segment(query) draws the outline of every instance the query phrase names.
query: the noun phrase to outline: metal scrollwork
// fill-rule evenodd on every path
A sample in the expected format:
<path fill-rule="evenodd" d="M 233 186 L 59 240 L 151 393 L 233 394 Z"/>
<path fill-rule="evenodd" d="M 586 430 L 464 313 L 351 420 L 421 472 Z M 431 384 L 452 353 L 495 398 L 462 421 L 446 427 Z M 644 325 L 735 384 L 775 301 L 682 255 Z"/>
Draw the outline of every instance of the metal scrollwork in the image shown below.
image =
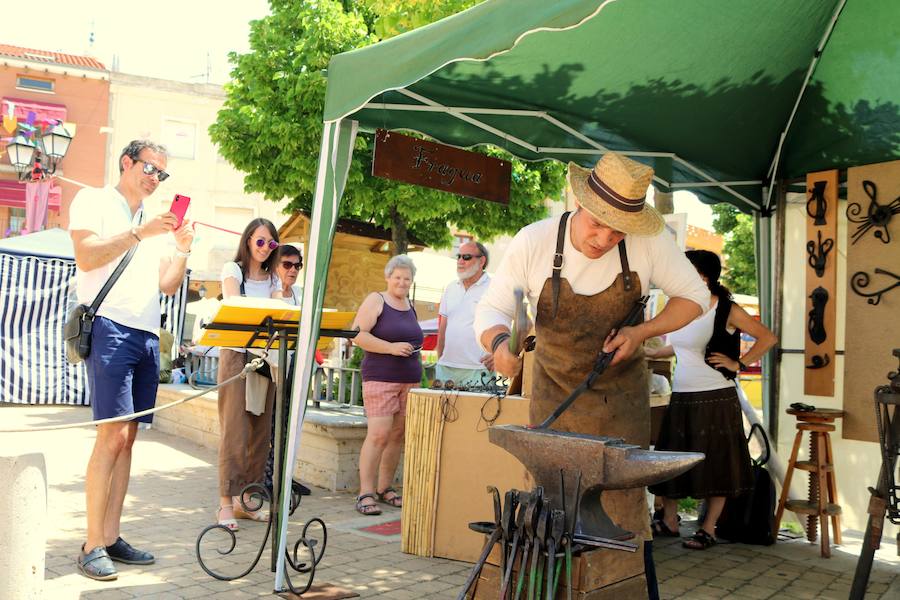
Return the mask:
<path fill-rule="evenodd" d="M 827 334 L 824 324 L 824 311 L 830 295 L 824 287 L 816 287 L 809 296 L 812 301 L 812 308 L 809 312 L 808 327 L 810 338 L 814 343 L 819 344 L 823 343 L 827 338 Z"/>
<path fill-rule="evenodd" d="M 832 249 L 835 241 L 831 238 L 826 238 L 823 243 L 822 236 L 822 232 L 818 230 L 818 244 L 811 240 L 807 242 L 808 262 L 813 269 L 818 277 L 823 277 L 826 265 L 827 255 Z"/>
<path fill-rule="evenodd" d="M 305 523 L 299 540 L 294 544 L 293 551 L 286 550 L 286 563 L 296 572 L 306 576 L 306 582 L 301 587 L 294 587 L 286 569 L 285 580 L 291 592 L 300 596 L 310 589 L 314 578 L 316 567 L 324 555 L 327 543 L 327 530 L 323 520 L 315 517 Z M 236 575 L 227 575 L 213 570 L 202 557 L 201 546 L 204 539 L 211 531 L 222 530 L 230 537 L 227 548 L 214 548 L 219 555 L 226 556 L 233 552 L 237 544 L 237 537 L 235 532 L 217 523 L 203 529 L 196 540 L 195 549 L 197 560 L 203 570 L 213 578 L 224 581 L 230 581 L 245 577 L 255 568 L 259 561 L 275 525 L 270 512 L 265 531 L 258 551 L 248 567 Z M 271 503 L 271 494 L 267 487 L 254 483 L 243 488 L 240 498 L 242 509 L 248 512 L 254 512 L 261 509 L 266 502 Z M 296 509 L 302 497 L 298 496 L 291 503 L 291 513 Z"/>
<path fill-rule="evenodd" d="M 814 185 L 813 189 L 807 191 L 812 195 L 807 202 L 806 208 L 808 215 L 814 219 L 814 226 L 823 226 L 827 224 L 825 218 L 827 206 L 827 201 L 825 197 L 825 190 L 827 185 L 827 181 L 816 181 Z M 814 210 L 811 209 L 811 203 L 814 203 Z"/>
<path fill-rule="evenodd" d="M 900 197 L 894 199 L 890 204 L 880 205 L 877 200 L 877 188 L 875 183 L 869 180 L 864 180 L 862 184 L 864 189 L 870 200 L 869 208 L 863 213 L 862 206 L 858 203 L 850 203 L 847 208 L 847 217 L 850 222 L 858 225 L 851 237 L 853 245 L 857 242 L 871 229 L 875 228 L 874 237 L 886 244 L 890 243 L 891 238 L 888 226 L 893 216 L 900 213 Z"/>
<path fill-rule="evenodd" d="M 817 355 L 813 355 L 811 358 L 811 364 L 805 366 L 806 369 L 814 370 L 818 369 L 822 369 L 830 364 L 830 358 L 828 354 L 824 354 L 823 356 Z"/>
<path fill-rule="evenodd" d="M 900 276 L 880 268 L 875 268 L 873 273 L 890 276 L 896 281 L 892 284 L 888 285 L 882 289 L 871 292 L 863 291 L 862 288 L 868 287 L 870 283 L 870 277 L 868 273 L 861 271 L 854 274 L 851 279 L 851 288 L 857 295 L 867 298 L 867 303 L 874 306 L 879 304 L 883 295 L 896 288 L 900 287 Z"/>

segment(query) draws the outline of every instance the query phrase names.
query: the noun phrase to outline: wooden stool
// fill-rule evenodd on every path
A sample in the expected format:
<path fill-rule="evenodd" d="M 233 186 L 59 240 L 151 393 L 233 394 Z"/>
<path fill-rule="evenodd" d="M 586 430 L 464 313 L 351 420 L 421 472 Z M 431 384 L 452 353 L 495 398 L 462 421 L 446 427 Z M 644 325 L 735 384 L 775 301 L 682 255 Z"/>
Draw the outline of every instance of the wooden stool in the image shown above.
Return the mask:
<path fill-rule="evenodd" d="M 780 528 L 781 519 L 785 508 L 795 513 L 807 515 L 807 537 L 810 542 L 816 542 L 817 525 L 821 525 L 821 556 L 827 558 L 831 556 L 829 537 L 828 519 L 830 516 L 835 544 L 841 545 L 841 532 L 840 521 L 841 507 L 838 502 L 834 463 L 829 433 L 835 431 L 834 420 L 843 416 L 845 411 L 830 409 L 818 409 L 808 412 L 803 412 L 790 408 L 786 412 L 797 417 L 797 432 L 785 476 L 776 514 L 776 533 Z M 807 500 L 787 500 L 794 468 L 809 471 L 809 496 Z M 798 453 L 804 431 L 810 432 L 810 442 L 809 459 L 805 461 L 797 461 Z"/>

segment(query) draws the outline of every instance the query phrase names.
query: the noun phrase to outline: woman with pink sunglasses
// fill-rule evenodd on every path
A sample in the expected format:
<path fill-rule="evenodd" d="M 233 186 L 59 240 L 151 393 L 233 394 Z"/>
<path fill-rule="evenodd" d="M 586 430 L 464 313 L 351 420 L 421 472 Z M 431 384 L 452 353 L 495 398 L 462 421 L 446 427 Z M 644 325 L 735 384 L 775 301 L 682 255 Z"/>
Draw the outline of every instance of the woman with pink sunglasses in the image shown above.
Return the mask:
<path fill-rule="evenodd" d="M 240 495 L 246 485 L 263 481 L 266 462 L 268 456 L 275 389 L 266 363 L 257 373 L 269 378 L 269 383 L 256 376 L 237 380 L 218 389 L 218 406 L 220 434 L 218 467 L 220 496 L 217 513 L 217 523 L 235 532 L 238 528 L 237 519 L 264 521 L 268 518 L 259 510 L 249 510 L 251 499 L 245 496 L 243 505 Z M 249 223 L 242 234 L 234 261 L 224 264 L 221 277 L 223 297 L 245 296 L 269 298 L 282 289 L 275 270 L 276 250 L 279 245 L 278 233 L 273 223 L 267 219 L 257 218 Z M 219 352 L 218 383 L 237 375 L 252 357 L 241 348 L 223 349 Z"/>

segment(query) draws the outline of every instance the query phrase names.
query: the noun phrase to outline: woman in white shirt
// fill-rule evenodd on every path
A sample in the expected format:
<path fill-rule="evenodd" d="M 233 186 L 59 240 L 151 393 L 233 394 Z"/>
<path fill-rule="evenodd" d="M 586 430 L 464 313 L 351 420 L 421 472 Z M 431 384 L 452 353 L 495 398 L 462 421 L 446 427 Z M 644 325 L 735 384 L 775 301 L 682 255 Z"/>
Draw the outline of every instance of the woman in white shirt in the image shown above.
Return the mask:
<path fill-rule="evenodd" d="M 776 343 L 775 335 L 733 302 L 730 292 L 718 281 L 722 263 L 717 255 L 706 250 L 687 251 L 687 256 L 711 291 L 710 311 L 668 336 L 669 346 L 654 350 L 646 349 L 646 355 L 653 357 L 676 356 L 677 361 L 673 379 L 671 400 L 662 422 L 656 450 L 699 451 L 707 455 L 703 462 L 679 477 L 650 487 L 650 492 L 663 497 L 664 511 L 652 523 L 655 538 L 679 536 L 677 500 L 684 497 L 705 498 L 707 505 L 706 516 L 697 532 L 682 543 L 686 548 L 702 550 L 716 544 L 715 527 L 727 498 L 736 496 L 752 487 L 749 451 L 744 437 L 743 422 L 734 379 L 747 363 L 756 362 Z M 757 341 L 745 355 L 740 355 L 740 330 L 754 337 Z M 707 352 L 714 337 L 716 348 L 729 347 L 729 352 Z"/>
<path fill-rule="evenodd" d="M 239 379 L 218 389 L 218 406 L 220 428 L 219 463 L 219 504 L 217 519 L 219 524 L 233 531 L 238 530 L 237 519 L 266 520 L 261 510 L 252 511 L 242 504 L 240 495 L 245 486 L 263 481 L 266 462 L 269 451 L 275 385 L 269 385 L 264 399 L 247 397 L 245 380 Z M 221 277 L 223 297 L 245 296 L 270 298 L 282 288 L 275 274 L 275 251 L 279 245 L 278 234 L 273 222 L 258 217 L 249 223 L 242 234 L 234 261 L 224 264 Z M 223 349 L 219 352 L 218 383 L 239 374 L 249 358 L 244 349 Z M 257 407 L 249 404 L 255 404 L 263 408 L 259 415 Z M 267 370 L 266 365 L 258 373 Z"/>

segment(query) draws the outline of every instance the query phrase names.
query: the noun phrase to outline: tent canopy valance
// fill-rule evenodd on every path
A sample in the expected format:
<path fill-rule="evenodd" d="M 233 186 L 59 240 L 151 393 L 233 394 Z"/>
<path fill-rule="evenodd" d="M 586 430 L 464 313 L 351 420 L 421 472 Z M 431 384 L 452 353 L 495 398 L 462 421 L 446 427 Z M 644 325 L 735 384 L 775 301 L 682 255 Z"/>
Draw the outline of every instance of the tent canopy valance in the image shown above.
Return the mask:
<path fill-rule="evenodd" d="M 882 161 L 900 155 L 900 74 L 900 39 L 895 35 L 898 7 L 894 0 L 762 0 L 692 0 L 676 2 L 665 0 L 490 0 L 456 15 L 378 44 L 333 57 L 329 67 L 325 120 L 353 119 L 363 131 L 380 127 L 417 131 L 445 143 L 465 147 L 491 143 L 527 160 L 553 159 L 590 165 L 606 150 L 617 150 L 654 165 L 660 189 L 692 189 L 707 201 L 729 201 L 745 211 L 758 210 L 772 200 L 762 187 L 771 179 L 800 177 L 809 171 Z"/>

